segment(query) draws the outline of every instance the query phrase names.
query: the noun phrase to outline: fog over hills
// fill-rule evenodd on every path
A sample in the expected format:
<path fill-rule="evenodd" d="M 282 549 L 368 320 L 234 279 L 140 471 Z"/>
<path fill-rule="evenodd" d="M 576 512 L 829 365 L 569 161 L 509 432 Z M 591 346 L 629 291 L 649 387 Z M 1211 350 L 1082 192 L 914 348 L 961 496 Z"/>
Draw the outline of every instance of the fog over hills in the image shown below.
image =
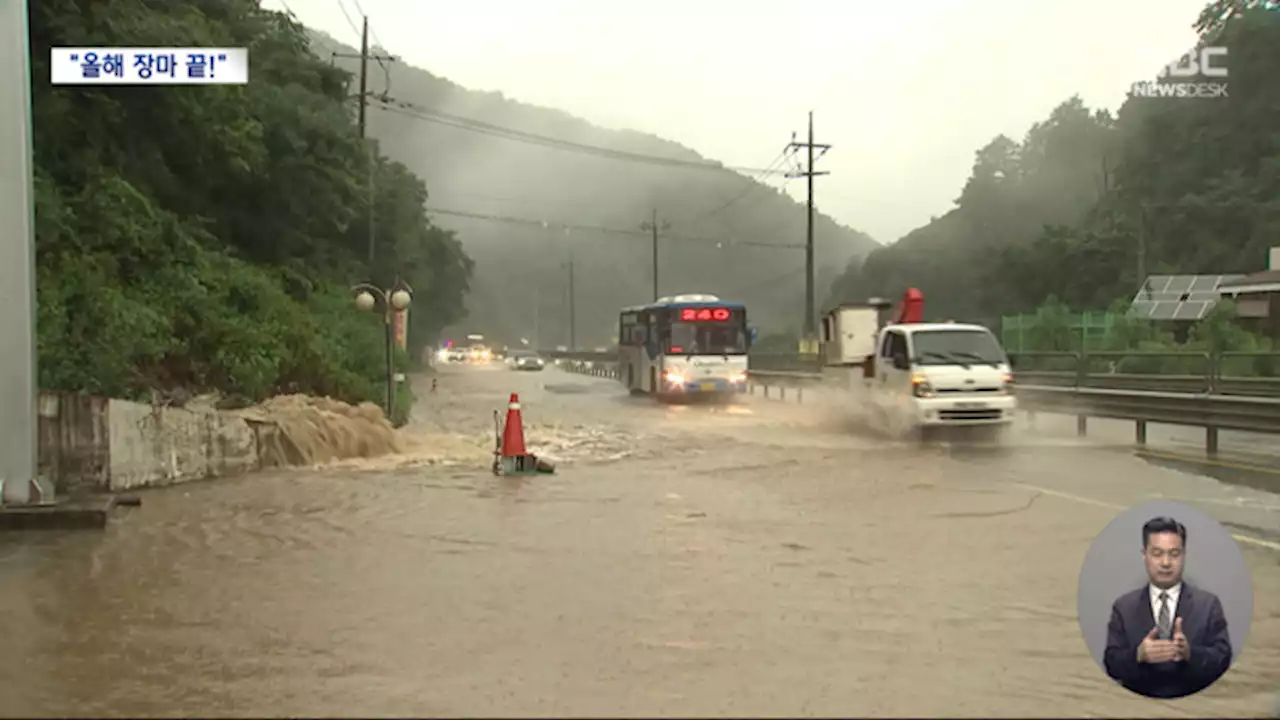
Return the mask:
<path fill-rule="evenodd" d="M 660 293 L 707 292 L 747 303 L 752 321 L 767 332 L 798 331 L 803 313 L 805 208 L 779 189 L 787 171 L 798 169 L 801 157 L 783 154 L 769 167 L 730 170 L 676 143 L 643 133 L 600 128 L 564 112 L 517 102 L 497 93 L 471 91 L 421 69 L 397 62 L 370 65 L 369 91 L 379 97 L 368 108 L 368 132 L 391 158 L 401 161 L 426 181 L 433 222 L 454 231 L 476 264 L 466 322 L 447 333 L 481 332 L 510 343 L 538 334 L 543 347 L 569 343 L 569 259 L 573 262 L 577 344 L 584 347 L 610 343 L 620 307 L 649 301 L 652 296 L 652 242 L 641 226 L 658 210 Z M 819 303 L 849 262 L 880 246 L 875 240 L 818 212 L 815 223 Z M 313 31 L 313 50 L 322 58 L 359 51 Z M 332 61 L 358 74 L 358 59 L 334 57 Z"/>

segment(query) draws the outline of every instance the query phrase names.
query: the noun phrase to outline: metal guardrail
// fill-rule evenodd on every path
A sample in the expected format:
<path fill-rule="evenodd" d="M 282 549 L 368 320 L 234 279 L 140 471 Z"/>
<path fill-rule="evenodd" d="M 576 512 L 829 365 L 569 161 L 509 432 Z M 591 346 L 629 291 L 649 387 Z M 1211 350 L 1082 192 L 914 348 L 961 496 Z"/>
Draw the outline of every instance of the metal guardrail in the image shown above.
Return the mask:
<path fill-rule="evenodd" d="M 792 353 L 753 353 L 748 355 L 748 364 L 751 369 L 804 372 L 816 372 L 821 370 L 821 362 L 817 356 L 805 356 Z M 603 363 L 618 362 L 617 352 L 588 352 L 548 351 L 539 353 L 550 359 Z"/>
<path fill-rule="evenodd" d="M 1009 356 L 1020 384 L 1065 387 L 1214 394 L 1256 397 L 1280 397 L 1280 353 L 1236 352 L 1215 353 L 1176 351 L 1170 352 L 1096 351 L 1086 353 L 1064 352 L 1042 352 L 1014 353 Z"/>
<path fill-rule="evenodd" d="M 1134 421 L 1135 425 L 1135 442 L 1146 444 L 1148 422 L 1205 428 L 1205 450 L 1210 456 L 1218 454 L 1220 429 L 1272 434 L 1280 434 L 1280 397 L 1247 395 L 1237 391 L 1251 386 L 1244 384 L 1224 386 L 1236 392 L 1202 390 L 1188 380 L 1190 391 L 1172 392 L 1135 387 L 1129 388 L 1090 387 L 1073 384 L 1026 384 L 1028 372 L 1014 374 L 1019 379 L 1014 389 L 1021 409 L 1033 414 L 1039 412 L 1076 415 L 1078 436 L 1087 435 L 1087 419 L 1091 417 Z M 748 370 L 750 392 L 760 390 L 765 398 L 771 398 L 771 389 L 776 390 L 778 399 L 785 400 L 790 396 L 803 403 L 805 389 L 812 390 L 830 378 L 820 373 L 767 370 Z M 563 361 L 556 363 L 568 371 L 614 379 L 619 378 L 615 362 Z"/>
<path fill-rule="evenodd" d="M 1027 385 L 1019 383 L 1014 386 L 1020 409 L 1033 415 L 1038 412 L 1072 415 L 1077 417 L 1077 435 L 1087 436 L 1087 419 L 1091 417 L 1134 421 L 1135 425 L 1135 442 L 1141 446 L 1147 443 L 1147 423 L 1166 424 L 1205 428 L 1205 452 L 1212 457 L 1219 452 L 1219 430 L 1232 430 L 1280 435 L 1280 397 L 1263 397 L 1201 392 L 1178 392 L 1066 386 Z M 754 384 L 792 386 L 798 384 L 812 386 L 827 379 L 823 375 L 777 372 L 769 373 L 755 372 L 750 374 Z"/>
<path fill-rule="evenodd" d="M 803 402 L 804 389 L 824 380 L 824 376 L 819 373 L 753 370 L 748 369 L 748 389 L 752 395 L 759 389 L 765 398 L 770 399 L 775 396 L 781 400 L 787 400 L 789 396 L 795 398 L 797 402 Z M 620 378 L 616 361 L 605 362 L 567 359 L 555 360 L 556 366 L 568 372 L 616 380 Z M 771 394 L 771 388 L 778 392 Z"/>
<path fill-rule="evenodd" d="M 1203 393 L 1257 397 L 1280 397 L 1280 353 L 1227 352 L 1214 354 L 1203 352 L 1148 352 L 1120 351 L 1116 352 L 1032 352 L 1011 354 L 1010 358 L 1020 383 L 1028 385 L 1166 392 Z M 817 357 L 783 353 L 753 353 L 748 356 L 750 371 L 821 373 L 821 364 Z M 579 352 L 549 352 L 544 354 L 551 358 L 601 363 L 617 362 L 617 353 Z"/>

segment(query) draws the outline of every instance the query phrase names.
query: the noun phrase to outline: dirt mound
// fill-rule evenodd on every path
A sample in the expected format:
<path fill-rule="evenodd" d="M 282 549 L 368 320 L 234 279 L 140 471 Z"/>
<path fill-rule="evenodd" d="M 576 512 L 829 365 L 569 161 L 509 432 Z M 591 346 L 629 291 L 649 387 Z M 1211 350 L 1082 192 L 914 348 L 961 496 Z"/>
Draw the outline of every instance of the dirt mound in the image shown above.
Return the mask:
<path fill-rule="evenodd" d="M 402 441 L 379 407 L 371 403 L 352 405 L 337 400 L 301 395 L 286 395 L 271 398 L 258 405 L 231 413 L 255 424 L 258 437 L 259 457 L 263 467 L 312 466 L 352 458 L 369 458 L 403 452 Z"/>

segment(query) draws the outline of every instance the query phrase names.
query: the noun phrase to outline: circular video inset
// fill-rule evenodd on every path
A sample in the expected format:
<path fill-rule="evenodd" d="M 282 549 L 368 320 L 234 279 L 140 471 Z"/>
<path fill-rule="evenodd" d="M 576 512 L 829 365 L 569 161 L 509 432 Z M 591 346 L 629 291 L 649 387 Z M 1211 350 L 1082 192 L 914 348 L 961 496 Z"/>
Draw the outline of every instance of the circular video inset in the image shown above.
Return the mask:
<path fill-rule="evenodd" d="M 1113 520 L 1095 539 L 1085 559 L 1078 585 L 1078 621 L 1089 651 L 1108 676 L 1132 692 L 1151 698 L 1168 699 L 1185 697 L 1204 690 L 1222 677 L 1243 649 L 1249 633 L 1253 607 L 1253 588 L 1250 572 L 1241 551 L 1229 531 L 1204 512 L 1174 501 L 1157 500 L 1129 509 Z"/>

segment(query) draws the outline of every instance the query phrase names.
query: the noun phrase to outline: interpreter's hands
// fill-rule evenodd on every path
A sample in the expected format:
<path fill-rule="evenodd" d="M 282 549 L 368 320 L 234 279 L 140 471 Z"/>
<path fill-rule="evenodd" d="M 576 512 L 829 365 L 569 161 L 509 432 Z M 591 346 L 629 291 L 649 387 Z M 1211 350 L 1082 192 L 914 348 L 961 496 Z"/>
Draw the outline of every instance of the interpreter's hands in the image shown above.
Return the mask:
<path fill-rule="evenodd" d="M 1173 661 L 1178 659 L 1178 649 L 1174 640 L 1159 640 L 1159 626 L 1153 626 L 1138 648 L 1138 661 L 1144 663 L 1159 663 Z"/>
<path fill-rule="evenodd" d="M 1175 626 L 1172 641 L 1176 651 L 1178 660 L 1184 661 L 1190 659 L 1191 648 L 1189 642 L 1182 629 L 1182 617 L 1175 618 Z"/>

